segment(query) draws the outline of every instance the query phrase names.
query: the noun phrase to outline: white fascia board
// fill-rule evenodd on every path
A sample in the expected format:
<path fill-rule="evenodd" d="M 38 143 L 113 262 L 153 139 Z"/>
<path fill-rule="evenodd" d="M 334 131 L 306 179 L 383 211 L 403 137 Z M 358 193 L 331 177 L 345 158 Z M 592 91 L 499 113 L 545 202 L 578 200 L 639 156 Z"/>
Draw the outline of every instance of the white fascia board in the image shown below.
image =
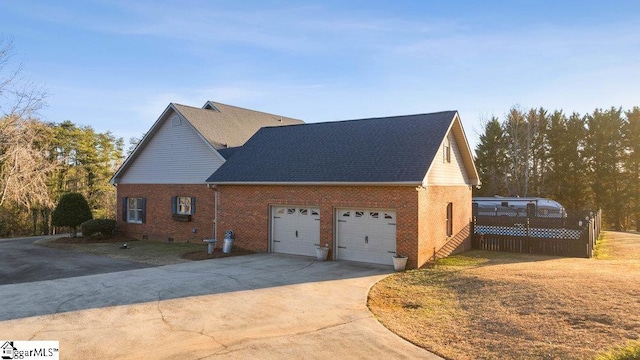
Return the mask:
<path fill-rule="evenodd" d="M 169 110 L 171 109 L 175 114 L 179 116 L 181 120 L 188 124 L 190 127 L 207 146 L 224 162 L 226 161 L 213 146 L 210 142 L 205 139 L 204 137 L 191 123 L 174 105 L 173 103 L 170 103 L 143 138 L 110 180 L 110 184 L 116 184 L 118 179 L 120 178 L 120 174 L 124 172 L 129 166 L 132 161 L 136 158 L 140 150 L 146 145 L 161 126 L 169 117 Z"/>
<path fill-rule="evenodd" d="M 453 119 L 457 120 L 458 128 L 463 139 L 464 153 L 468 159 L 471 169 L 467 169 L 467 171 L 471 170 L 471 174 L 468 175 L 474 175 L 468 177 L 473 179 L 470 184 L 474 186 L 480 185 L 480 181 L 479 174 L 477 171 L 474 160 L 472 151 L 471 149 L 460 118 L 458 113 L 456 112 L 455 118 Z M 461 142 L 455 141 L 459 144 Z M 457 146 L 460 147 L 460 145 Z"/>
<path fill-rule="evenodd" d="M 214 111 L 220 112 L 219 110 L 212 101 L 208 100 L 203 106 L 202 109 L 207 109 L 207 107 Z"/>
<path fill-rule="evenodd" d="M 307 186 L 420 186 L 422 183 L 413 181 L 409 182 L 245 182 L 239 181 L 237 182 L 207 182 L 207 184 L 216 185 L 268 185 Z"/>
<path fill-rule="evenodd" d="M 187 123 L 190 127 L 205 144 L 215 153 L 218 158 L 222 160 L 223 164 L 226 160 L 217 150 L 191 123 L 191 122 L 178 111 L 175 112 L 179 114 L 180 118 Z"/>
<path fill-rule="evenodd" d="M 457 110 L 442 140 L 436 153 L 436 158 L 438 153 L 442 148 L 445 140 L 452 131 L 461 154 L 468 162 L 472 166 L 469 170 L 467 164 L 463 158 L 463 165 L 467 173 L 467 177 L 471 180 L 469 185 L 475 186 L 480 185 L 479 175 L 475 166 L 472 153 Z M 436 161 L 435 157 L 429 166 L 422 183 L 424 187 L 428 186 L 427 180 L 433 165 L 433 161 Z M 456 130 L 458 130 L 463 141 L 458 141 L 458 136 L 456 136 Z"/>
<path fill-rule="evenodd" d="M 172 102 L 167 107 L 152 126 L 149 131 L 145 134 L 129 156 L 128 156 L 120 167 L 115 173 L 110 180 L 110 184 L 116 184 L 121 176 L 120 176 L 130 165 L 132 161 L 136 158 L 143 147 L 149 142 L 152 137 L 157 131 L 164 121 L 166 121 L 166 116 L 171 108 L 175 113 L 178 113 Z"/>
<path fill-rule="evenodd" d="M 458 115 L 457 110 L 456 113 L 450 122 L 450 123 L 434 155 L 434 157 L 429 165 L 422 182 L 421 185 L 425 187 L 428 186 L 427 180 L 435 162 L 439 152 L 442 148 L 445 140 L 448 136 L 452 128 L 456 118 Z"/>

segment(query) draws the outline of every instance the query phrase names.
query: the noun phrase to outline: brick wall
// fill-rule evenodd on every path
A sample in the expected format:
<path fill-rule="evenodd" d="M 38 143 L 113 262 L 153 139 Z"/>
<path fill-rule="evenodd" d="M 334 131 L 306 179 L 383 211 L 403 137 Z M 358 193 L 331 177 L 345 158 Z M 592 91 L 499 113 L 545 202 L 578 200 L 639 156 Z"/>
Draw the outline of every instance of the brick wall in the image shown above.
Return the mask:
<path fill-rule="evenodd" d="M 446 233 L 447 202 L 453 203 L 453 236 L 462 231 L 468 226 L 471 219 L 471 190 L 466 186 L 429 186 L 431 187 L 419 190 L 419 210 L 418 243 L 419 250 L 416 266 L 421 266 L 431 258 L 434 254 L 434 248 L 436 252 L 450 239 Z M 464 243 L 471 243 L 469 239 Z"/>
<path fill-rule="evenodd" d="M 220 192 L 218 237 L 222 236 L 225 230 L 232 229 L 236 233 L 236 245 L 265 253 L 269 248 L 270 205 L 301 205 L 320 207 L 320 242 L 331 244 L 330 257 L 333 252 L 334 244 L 334 212 L 336 208 L 369 208 L 394 209 L 397 213 L 397 223 L 396 228 L 397 248 L 400 253 L 405 254 L 415 261 L 418 253 L 415 245 L 417 232 L 417 193 L 415 187 L 411 186 L 394 187 L 356 186 L 233 186 L 227 185 L 218 187 Z"/>
<path fill-rule="evenodd" d="M 155 184 L 118 184 L 117 189 L 117 229 L 121 234 L 138 239 L 145 237 L 150 240 L 184 242 L 195 242 L 202 243 L 202 239 L 213 237 L 214 201 L 214 190 L 208 189 L 206 185 L 198 184 L 189 185 Z M 146 198 L 146 222 L 142 224 L 124 222 L 122 214 L 123 207 L 122 202 L 124 197 L 133 197 Z M 196 211 L 189 222 L 172 220 L 171 201 L 172 196 L 187 196 L 196 198 Z"/>
<path fill-rule="evenodd" d="M 439 250 L 446 241 L 446 204 L 453 201 L 454 235 L 468 225 L 471 214 L 471 191 L 466 187 L 430 187 L 426 189 L 409 186 L 388 187 L 360 186 L 218 186 L 216 190 L 207 188 L 206 185 L 118 184 L 118 230 L 125 235 L 140 239 L 145 237 L 151 240 L 183 242 L 201 242 L 202 238 L 212 238 L 215 203 L 215 192 L 219 191 L 218 233 L 216 238 L 223 239 L 225 230 L 234 230 L 236 237 L 235 245 L 259 252 L 269 251 L 270 205 L 320 206 L 321 219 L 320 226 L 320 242 L 331 244 L 330 257 L 333 252 L 334 242 L 334 213 L 336 208 L 374 208 L 395 210 L 397 215 L 396 235 L 398 252 L 408 256 L 408 268 L 420 267 L 433 256 L 433 249 Z M 122 197 L 146 197 L 146 224 L 127 223 L 122 221 Z M 196 211 L 190 222 L 173 221 L 171 214 L 171 196 L 196 196 Z"/>

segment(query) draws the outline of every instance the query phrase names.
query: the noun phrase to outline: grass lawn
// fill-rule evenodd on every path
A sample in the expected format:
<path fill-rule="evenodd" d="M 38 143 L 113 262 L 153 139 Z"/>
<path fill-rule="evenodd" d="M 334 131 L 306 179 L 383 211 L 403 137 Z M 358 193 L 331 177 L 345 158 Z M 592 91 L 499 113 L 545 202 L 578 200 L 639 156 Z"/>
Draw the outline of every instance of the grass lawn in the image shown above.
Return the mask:
<path fill-rule="evenodd" d="M 415 344 L 446 358 L 454 359 L 593 359 L 598 353 L 615 346 L 623 346 L 634 340 L 640 339 L 640 235 L 606 232 L 598 247 L 598 259 L 581 259 L 480 251 L 473 251 L 439 260 L 435 268 L 416 270 L 394 274 L 377 283 L 369 292 L 368 307 L 387 328 Z"/>
<path fill-rule="evenodd" d="M 213 254 L 207 254 L 207 245 L 195 243 L 171 243 L 154 241 L 134 240 L 127 238 L 120 237 L 100 238 L 85 238 L 81 237 L 75 238 L 62 237 L 57 239 L 41 242 L 39 242 L 39 245 L 106 256 L 113 258 L 145 263 L 153 265 L 167 265 L 196 260 L 201 260 L 232 256 L 249 254 L 250 252 L 234 247 L 230 254 L 223 254 L 221 248 L 216 248 Z M 127 249 L 120 249 L 120 245 L 127 244 Z"/>

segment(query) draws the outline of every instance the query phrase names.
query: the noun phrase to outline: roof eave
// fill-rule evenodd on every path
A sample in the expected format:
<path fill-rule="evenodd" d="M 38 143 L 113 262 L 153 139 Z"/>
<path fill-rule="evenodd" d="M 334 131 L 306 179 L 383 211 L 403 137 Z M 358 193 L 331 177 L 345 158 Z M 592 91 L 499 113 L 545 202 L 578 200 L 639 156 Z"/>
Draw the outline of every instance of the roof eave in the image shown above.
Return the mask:
<path fill-rule="evenodd" d="M 219 159 L 223 162 L 227 161 L 226 160 L 217 150 L 210 141 L 208 141 L 198 128 L 196 128 L 186 115 L 181 112 L 180 112 L 178 108 L 174 108 L 175 112 L 180 115 L 183 120 L 185 120 L 188 125 L 205 144 L 205 145 L 209 147 Z M 206 106 L 210 103 L 208 102 L 204 105 Z M 216 107 L 214 111 L 219 111 Z"/>
<path fill-rule="evenodd" d="M 173 103 L 170 103 L 149 130 L 143 137 L 116 172 L 115 173 L 110 180 L 110 184 L 117 184 L 120 180 L 123 173 L 127 170 L 134 159 L 138 156 L 141 149 L 145 147 L 146 145 L 157 131 L 160 126 L 165 119 L 166 115 L 171 108 L 174 112 L 178 112 L 175 108 Z"/>
<path fill-rule="evenodd" d="M 274 186 L 278 185 L 295 186 L 297 185 L 302 186 L 420 186 L 423 184 L 419 181 L 393 182 L 290 182 L 276 181 L 272 182 L 266 181 L 249 181 L 251 182 L 243 181 L 229 181 L 211 182 L 207 181 L 206 183 L 212 185 L 269 185 Z"/>
<path fill-rule="evenodd" d="M 478 186 L 481 184 L 478 172 L 477 171 L 471 150 L 458 113 L 457 111 L 452 119 L 445 136 L 452 132 L 456 138 L 456 142 L 460 149 L 459 149 L 463 159 L 463 163 L 469 180 L 468 186 Z M 425 175 L 425 179 L 428 177 L 433 167 L 433 160 Z M 439 146 L 441 149 L 444 138 Z"/>
<path fill-rule="evenodd" d="M 110 180 L 111 185 L 115 185 L 121 181 L 122 174 L 128 169 L 130 165 L 137 156 L 141 150 L 145 147 L 152 137 L 156 134 L 158 130 L 167 119 L 167 115 L 170 109 L 182 119 L 196 134 L 223 162 L 226 161 L 218 152 L 215 148 L 200 132 L 182 112 L 172 103 L 170 103 L 153 125 L 149 131 L 145 135 L 125 161 L 116 172 Z"/>
<path fill-rule="evenodd" d="M 475 165 L 475 162 L 473 157 L 473 153 L 471 149 L 460 118 L 458 113 L 456 112 L 455 118 L 458 124 L 458 131 L 463 140 L 464 147 L 465 149 L 463 159 L 465 167 L 468 172 L 468 176 L 470 180 L 470 185 L 474 186 L 478 186 L 481 184 L 479 174 Z M 461 143 L 458 140 L 457 143 Z M 456 135 L 454 132 L 454 136 Z"/>

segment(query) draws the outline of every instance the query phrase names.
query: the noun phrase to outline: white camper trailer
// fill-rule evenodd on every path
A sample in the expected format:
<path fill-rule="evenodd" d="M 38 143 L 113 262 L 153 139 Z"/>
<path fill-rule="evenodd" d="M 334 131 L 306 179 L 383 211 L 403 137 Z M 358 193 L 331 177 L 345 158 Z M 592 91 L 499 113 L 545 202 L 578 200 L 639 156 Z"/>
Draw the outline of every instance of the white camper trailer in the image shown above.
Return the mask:
<path fill-rule="evenodd" d="M 474 197 L 472 200 L 474 216 L 498 216 L 521 217 L 559 218 L 565 218 L 567 215 L 563 206 L 559 203 L 553 200 L 545 198 L 529 197 Z"/>

